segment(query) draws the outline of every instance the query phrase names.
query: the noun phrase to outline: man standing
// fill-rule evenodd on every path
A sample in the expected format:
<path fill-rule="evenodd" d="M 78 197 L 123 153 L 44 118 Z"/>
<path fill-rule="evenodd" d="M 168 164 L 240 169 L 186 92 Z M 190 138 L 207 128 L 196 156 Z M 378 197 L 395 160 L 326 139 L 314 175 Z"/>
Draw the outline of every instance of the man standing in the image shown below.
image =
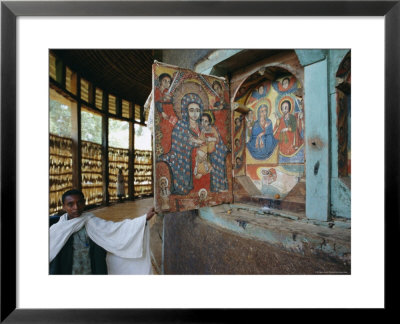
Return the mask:
<path fill-rule="evenodd" d="M 133 219 L 127 219 L 121 222 L 106 221 L 97 217 L 91 213 L 84 213 L 85 201 L 83 193 L 78 190 L 69 190 L 62 195 L 63 208 L 66 212 L 57 223 L 50 227 L 50 274 L 151 274 L 151 266 L 149 246 L 149 232 L 146 223 L 155 215 L 154 208 L 150 209 L 146 215 Z"/>

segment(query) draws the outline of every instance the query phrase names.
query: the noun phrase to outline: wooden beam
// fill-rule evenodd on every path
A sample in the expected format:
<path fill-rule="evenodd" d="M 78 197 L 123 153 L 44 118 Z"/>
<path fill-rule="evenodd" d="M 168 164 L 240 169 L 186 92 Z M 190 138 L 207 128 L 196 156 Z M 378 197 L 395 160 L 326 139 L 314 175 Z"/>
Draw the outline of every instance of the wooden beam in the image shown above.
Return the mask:
<path fill-rule="evenodd" d="M 81 171 L 81 102 L 77 100 L 77 103 L 71 107 L 72 134 L 72 170 L 73 174 L 72 179 L 73 186 L 75 189 L 82 190 Z M 77 81 L 77 96 L 80 97 L 80 77 L 78 74 Z"/>
<path fill-rule="evenodd" d="M 129 123 L 129 154 L 128 175 L 128 193 L 129 199 L 133 200 L 134 198 L 134 155 L 135 149 L 134 151 L 135 135 L 135 125 L 131 120 Z"/>

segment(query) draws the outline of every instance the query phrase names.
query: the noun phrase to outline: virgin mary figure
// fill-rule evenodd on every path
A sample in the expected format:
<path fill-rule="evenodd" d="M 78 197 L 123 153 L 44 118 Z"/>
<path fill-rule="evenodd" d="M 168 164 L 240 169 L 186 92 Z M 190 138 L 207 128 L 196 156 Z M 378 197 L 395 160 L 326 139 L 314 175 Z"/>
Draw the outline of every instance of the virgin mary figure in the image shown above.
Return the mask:
<path fill-rule="evenodd" d="M 258 120 L 254 124 L 252 128 L 249 142 L 247 143 L 247 147 L 251 155 L 255 159 L 260 160 L 264 160 L 270 157 L 274 150 L 277 145 L 278 141 L 274 138 L 273 131 L 272 121 L 268 117 L 268 113 L 269 107 L 265 104 L 263 104 L 258 107 Z"/>
<path fill-rule="evenodd" d="M 181 100 L 181 118 L 174 126 L 171 137 L 171 147 L 168 153 L 163 154 L 159 157 L 159 161 L 166 162 L 169 166 L 171 174 L 171 194 L 187 195 L 193 188 L 192 164 L 193 160 L 194 149 L 205 143 L 199 137 L 201 133 L 200 124 L 200 117 L 203 112 L 203 104 L 200 96 L 195 93 L 186 93 Z"/>

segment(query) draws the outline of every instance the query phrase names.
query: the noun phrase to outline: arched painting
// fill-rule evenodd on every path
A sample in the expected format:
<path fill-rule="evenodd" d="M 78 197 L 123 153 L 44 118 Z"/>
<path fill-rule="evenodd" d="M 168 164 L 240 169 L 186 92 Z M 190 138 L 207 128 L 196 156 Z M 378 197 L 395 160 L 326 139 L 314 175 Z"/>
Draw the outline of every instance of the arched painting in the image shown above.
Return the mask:
<path fill-rule="evenodd" d="M 263 197 L 281 199 L 285 198 L 301 179 L 304 175 L 305 151 L 304 143 L 305 131 L 303 99 L 301 82 L 291 73 L 283 69 L 275 68 L 268 72 L 269 78 L 260 77 L 256 78 L 249 77 L 238 90 L 243 89 L 235 98 L 235 104 L 245 107 L 248 111 L 242 115 L 244 122 L 243 135 L 236 134 L 235 140 L 243 138 L 245 145 L 241 153 L 241 167 L 235 175 L 245 174 L 250 178 Z M 238 140 L 238 145 L 242 142 Z"/>

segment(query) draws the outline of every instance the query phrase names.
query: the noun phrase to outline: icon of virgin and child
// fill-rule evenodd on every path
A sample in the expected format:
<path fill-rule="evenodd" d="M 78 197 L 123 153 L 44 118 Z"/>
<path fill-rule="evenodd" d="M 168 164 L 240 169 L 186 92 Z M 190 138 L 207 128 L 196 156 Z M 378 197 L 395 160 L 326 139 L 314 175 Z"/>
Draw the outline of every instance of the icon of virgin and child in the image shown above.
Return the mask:
<path fill-rule="evenodd" d="M 171 178 L 170 191 L 172 195 L 187 195 L 192 192 L 199 192 L 203 187 L 212 192 L 220 192 L 228 190 L 228 185 L 226 167 L 226 158 L 228 150 L 215 123 L 214 116 L 211 110 L 205 110 L 204 104 L 200 95 L 194 92 L 190 92 L 183 95 L 180 103 L 173 103 L 180 106 L 180 117 L 172 126 L 170 138 L 170 149 L 158 157 L 158 162 L 165 162 L 168 166 Z"/>

